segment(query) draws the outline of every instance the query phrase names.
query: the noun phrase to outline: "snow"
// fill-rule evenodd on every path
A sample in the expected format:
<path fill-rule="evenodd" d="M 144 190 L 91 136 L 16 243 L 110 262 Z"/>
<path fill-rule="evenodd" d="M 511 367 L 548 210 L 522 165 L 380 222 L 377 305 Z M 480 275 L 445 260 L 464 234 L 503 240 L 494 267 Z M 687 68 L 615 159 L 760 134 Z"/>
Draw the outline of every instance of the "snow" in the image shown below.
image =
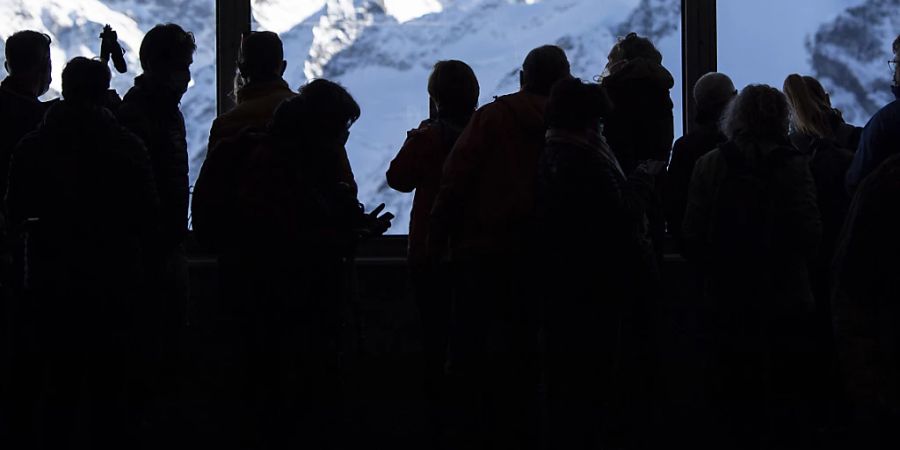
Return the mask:
<path fill-rule="evenodd" d="M 732 77 L 738 89 L 752 83 L 763 83 L 781 89 L 785 78 L 790 74 L 813 75 L 806 44 L 807 40 L 822 24 L 833 20 L 848 8 L 862 4 L 866 0 L 753 0 L 718 0 L 717 5 L 718 35 L 718 70 Z"/>

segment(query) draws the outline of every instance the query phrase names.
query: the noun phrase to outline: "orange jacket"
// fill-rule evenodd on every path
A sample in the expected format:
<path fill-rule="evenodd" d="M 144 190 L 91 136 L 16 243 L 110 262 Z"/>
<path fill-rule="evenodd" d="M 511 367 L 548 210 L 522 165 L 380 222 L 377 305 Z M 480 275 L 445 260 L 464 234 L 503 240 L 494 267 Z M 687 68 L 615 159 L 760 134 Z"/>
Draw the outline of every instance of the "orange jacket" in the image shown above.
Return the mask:
<path fill-rule="evenodd" d="M 438 241 L 445 236 L 449 236 L 451 254 L 454 259 L 514 256 L 520 252 L 526 234 L 533 223 L 534 209 L 534 195 L 538 160 L 544 144 L 545 127 L 544 116 L 547 98 L 526 92 L 520 92 L 499 98 L 478 110 L 456 143 L 444 166 L 440 189 L 432 212 L 430 241 Z"/>
<path fill-rule="evenodd" d="M 409 237 L 409 260 L 413 265 L 428 262 L 427 240 L 428 241 L 430 213 L 439 189 L 443 165 L 455 142 L 462 130 L 445 121 L 427 120 L 422 122 L 418 128 L 410 131 L 403 146 L 391 163 L 386 175 L 388 184 L 392 188 L 401 192 L 411 192 L 415 189 L 415 194 L 410 222 Z"/>
<path fill-rule="evenodd" d="M 285 81 L 280 79 L 275 81 L 251 84 L 240 90 L 237 97 L 237 105 L 230 111 L 221 115 L 214 121 L 210 132 L 208 149 L 212 150 L 224 139 L 235 137 L 246 128 L 253 128 L 264 129 L 272 118 L 277 107 L 284 101 L 297 95 L 293 92 Z"/>

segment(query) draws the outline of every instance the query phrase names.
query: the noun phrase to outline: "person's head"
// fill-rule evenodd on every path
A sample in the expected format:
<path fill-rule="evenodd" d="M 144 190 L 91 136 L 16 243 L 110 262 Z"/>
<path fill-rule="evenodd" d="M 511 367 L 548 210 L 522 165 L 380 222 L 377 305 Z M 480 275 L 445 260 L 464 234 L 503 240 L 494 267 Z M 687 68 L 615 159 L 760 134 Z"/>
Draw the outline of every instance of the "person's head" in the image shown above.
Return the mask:
<path fill-rule="evenodd" d="M 892 44 L 894 67 L 894 86 L 900 86 L 900 67 L 897 65 L 900 64 L 900 36 L 899 34 Z"/>
<path fill-rule="evenodd" d="M 317 79 L 307 84 L 300 89 L 299 95 L 283 102 L 277 109 L 270 125 L 270 133 L 277 138 L 313 144 L 314 147 L 326 147 L 343 146 L 349 136 L 349 129 L 360 116 L 360 107 L 350 94 L 339 84 L 323 79 Z"/>
<path fill-rule="evenodd" d="M 522 90 L 534 94 L 546 96 L 550 94 L 550 90 L 557 81 L 570 77 L 570 66 L 565 52 L 560 46 L 546 45 L 534 49 L 526 56 L 520 75 L 520 82 Z"/>
<path fill-rule="evenodd" d="M 698 111 L 698 120 L 707 121 L 705 120 L 718 121 L 725 108 L 734 98 L 738 93 L 731 79 L 726 74 L 715 72 L 704 74 L 696 83 L 693 90 L 693 95 Z"/>
<path fill-rule="evenodd" d="M 763 85 L 749 85 L 730 103 L 724 114 L 721 127 L 724 134 L 731 140 L 760 142 L 758 141 L 781 142 L 787 139 L 789 127 L 789 108 L 785 95 L 771 86 Z"/>
<path fill-rule="evenodd" d="M 546 110 L 546 119 L 548 127 L 552 129 L 560 129 L 577 133 L 588 132 L 599 133 L 603 118 L 607 115 L 612 108 L 611 103 L 605 91 L 599 84 L 587 83 L 575 78 L 569 78 L 560 81 L 553 86 Z"/>
<path fill-rule="evenodd" d="M 166 87 L 178 94 L 182 94 L 186 91 L 191 79 L 190 67 L 193 62 L 193 55 L 196 49 L 196 44 L 193 34 L 186 31 L 176 24 L 163 24 L 153 27 L 145 36 L 140 47 L 140 62 L 145 75 L 155 83 Z"/>
<path fill-rule="evenodd" d="M 624 37 L 619 39 L 609 52 L 608 57 L 607 70 L 611 72 L 614 71 L 614 67 L 630 60 L 641 59 L 649 60 L 657 64 L 661 64 L 663 59 L 662 54 L 648 38 L 639 36 L 637 33 L 631 32 Z"/>
<path fill-rule="evenodd" d="M 83 57 L 76 57 L 67 64 L 62 73 L 62 85 L 64 101 L 68 104 L 90 107 L 102 106 L 106 100 L 111 78 L 111 74 L 107 65 L 97 60 L 93 60 Z"/>
<path fill-rule="evenodd" d="M 783 90 L 791 109 L 791 121 L 796 132 L 818 137 L 827 137 L 832 135 L 831 124 L 832 108 L 827 94 L 821 84 L 812 77 L 804 77 L 797 74 L 791 74 L 785 79 Z"/>
<path fill-rule="evenodd" d="M 464 118 L 470 116 L 477 106 L 480 93 L 479 83 L 472 68 L 464 62 L 456 60 L 447 60 L 436 63 L 428 80 L 428 92 L 435 105 L 439 117 L 446 118 Z"/>
<path fill-rule="evenodd" d="M 51 74 L 52 69 L 51 64 L 50 49 L 51 39 L 48 35 L 34 31 L 27 30 L 15 33 L 5 41 L 5 51 L 6 59 L 5 66 L 8 73 L 26 83 L 37 98 L 48 91 L 52 79 Z"/>
<path fill-rule="evenodd" d="M 286 70 L 287 63 L 284 59 L 283 43 L 276 33 L 265 31 L 263 32 L 251 32 L 242 39 L 238 63 L 238 68 L 240 75 L 246 83 L 257 82 L 263 82 L 280 79 Z"/>

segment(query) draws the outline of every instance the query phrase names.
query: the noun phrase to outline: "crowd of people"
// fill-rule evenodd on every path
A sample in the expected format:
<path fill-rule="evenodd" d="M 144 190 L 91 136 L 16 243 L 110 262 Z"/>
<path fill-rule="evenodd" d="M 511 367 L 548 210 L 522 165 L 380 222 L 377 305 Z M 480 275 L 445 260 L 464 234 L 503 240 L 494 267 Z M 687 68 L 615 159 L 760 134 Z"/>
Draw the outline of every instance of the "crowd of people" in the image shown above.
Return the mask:
<path fill-rule="evenodd" d="M 843 429 L 857 448 L 897 448 L 900 413 L 900 286 L 898 274 L 900 206 L 900 101 L 884 106 L 863 129 L 846 124 L 818 79 L 789 74 L 781 90 L 761 84 L 737 89 L 727 74 L 709 73 L 692 89 L 697 113 L 689 133 L 674 142 L 672 77 L 651 40 L 631 32 L 613 45 L 598 83 L 574 78 L 564 49 L 551 45 L 534 48 L 522 62 L 519 91 L 480 106 L 477 73 L 462 60 L 438 61 L 427 82 L 432 114 L 410 133 L 385 176 L 390 188 L 414 193 L 408 256 L 412 292 L 421 320 L 428 431 L 435 449 L 650 449 L 667 441 L 653 433 L 660 398 L 657 332 L 667 245 L 682 255 L 702 280 L 702 327 L 714 338 L 708 387 L 714 411 L 706 438 L 672 446 L 748 449 L 823 449 L 823 436 Z M 189 208 L 195 239 L 218 258 L 220 299 L 237 371 L 226 380 L 234 407 L 229 413 L 235 448 L 340 448 L 341 300 L 351 296 L 350 263 L 360 244 L 389 230 L 393 216 L 381 205 L 368 213 L 361 204 L 346 147 L 352 125 L 364 112 L 345 87 L 321 78 L 293 90 L 283 76 L 287 64 L 282 43 L 274 32 L 252 32 L 242 38 L 234 91 L 237 106 L 213 122 L 207 155 L 190 199 L 185 121 L 178 106 L 191 78 L 195 38 L 176 24 L 165 24 L 148 31 L 139 50 L 142 73 L 123 99 L 111 92 L 108 62 L 77 56 L 62 71 L 62 99 L 40 102 L 50 85 L 51 39 L 35 31 L 16 32 L 5 43 L 7 77 L 0 86 L 0 188 L 2 192 L 2 372 L 0 376 L 0 440 L 17 449 L 138 448 L 141 435 L 154 434 L 168 420 L 161 402 L 176 382 L 189 293 L 186 250 Z M 893 90 L 900 100 L 900 37 L 893 44 Z"/>

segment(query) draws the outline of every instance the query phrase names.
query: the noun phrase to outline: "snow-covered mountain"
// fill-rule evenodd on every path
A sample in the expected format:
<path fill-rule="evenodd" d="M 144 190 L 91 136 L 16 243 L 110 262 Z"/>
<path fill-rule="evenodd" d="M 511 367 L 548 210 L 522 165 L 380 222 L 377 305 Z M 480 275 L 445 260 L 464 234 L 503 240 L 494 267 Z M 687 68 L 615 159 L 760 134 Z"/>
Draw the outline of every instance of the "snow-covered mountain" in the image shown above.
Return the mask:
<path fill-rule="evenodd" d="M 384 172 L 407 133 L 428 115 L 427 77 L 433 64 L 440 59 L 461 59 L 473 66 L 480 80 L 483 102 L 517 89 L 519 65 L 531 48 L 552 42 L 566 49 L 575 75 L 590 80 L 602 71 L 608 50 L 617 37 L 632 31 L 652 37 L 664 54 L 664 63 L 675 76 L 676 128 L 681 130 L 680 0 L 254 0 L 254 28 L 277 31 L 283 38 L 289 67 L 285 77 L 295 89 L 311 78 L 326 77 L 342 83 L 358 99 L 364 114 L 352 130 L 348 150 L 361 188 L 360 197 L 370 205 L 385 201 L 398 217 L 393 232 L 405 232 L 412 195 L 395 193 L 385 186 Z M 36 29 L 53 37 L 54 87 L 58 92 L 64 62 L 78 55 L 94 55 L 99 47 L 98 32 L 106 22 L 116 28 L 126 50 L 131 72 L 114 76 L 113 86 L 123 95 L 140 71 L 137 55 L 143 33 L 157 23 L 176 22 L 196 34 L 198 47 L 193 68 L 194 82 L 182 104 L 188 124 L 193 177 L 198 171 L 205 153 L 208 131 L 215 114 L 215 1 L 209 0 L 0 0 L 0 42 L 19 29 Z M 827 0 L 842 15 L 808 16 L 806 24 L 791 16 L 803 38 L 795 51 L 803 52 L 801 71 L 822 77 L 836 102 L 858 124 L 888 100 L 886 62 L 890 44 L 900 19 L 900 0 Z M 754 75 L 765 66 L 746 58 L 727 70 Z M 741 11 L 742 21 L 767 20 L 768 9 L 757 8 L 755 17 Z M 720 28 L 720 49 L 727 47 L 721 39 L 746 39 Z M 755 2 L 721 0 L 743 6 Z"/>

